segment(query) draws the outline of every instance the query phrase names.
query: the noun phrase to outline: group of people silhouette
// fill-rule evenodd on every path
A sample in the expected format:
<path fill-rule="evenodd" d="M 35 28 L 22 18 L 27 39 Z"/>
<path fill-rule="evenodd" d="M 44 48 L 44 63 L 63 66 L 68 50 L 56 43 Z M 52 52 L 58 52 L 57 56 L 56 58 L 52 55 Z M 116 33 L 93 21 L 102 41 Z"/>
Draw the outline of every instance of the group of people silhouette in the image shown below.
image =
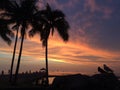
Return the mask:
<path fill-rule="evenodd" d="M 113 73 L 114 71 L 109 67 L 105 64 L 103 64 L 103 69 L 100 67 L 98 67 L 98 72 L 103 73 Z"/>

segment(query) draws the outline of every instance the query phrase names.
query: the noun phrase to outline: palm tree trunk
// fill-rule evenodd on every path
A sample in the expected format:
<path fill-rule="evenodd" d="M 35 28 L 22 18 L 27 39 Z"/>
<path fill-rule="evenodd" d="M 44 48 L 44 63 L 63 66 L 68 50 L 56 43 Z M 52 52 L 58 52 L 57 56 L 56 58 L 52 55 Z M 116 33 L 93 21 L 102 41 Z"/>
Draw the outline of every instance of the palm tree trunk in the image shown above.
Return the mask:
<path fill-rule="evenodd" d="M 11 82 L 12 78 L 13 67 L 15 55 L 17 43 L 18 37 L 18 31 L 17 29 L 15 41 L 13 54 L 12 59 L 10 72 L 10 77 L 9 81 Z"/>
<path fill-rule="evenodd" d="M 49 85 L 48 72 L 48 40 L 46 38 L 46 42 L 45 51 L 46 63 L 46 85 L 48 86 Z"/>
<path fill-rule="evenodd" d="M 18 83 L 17 82 L 17 78 L 20 65 L 21 56 L 22 52 L 23 44 L 25 31 L 25 30 L 24 26 L 22 30 L 23 30 L 22 36 L 20 49 L 19 54 L 17 65 L 16 71 L 15 74 L 14 84 Z"/>

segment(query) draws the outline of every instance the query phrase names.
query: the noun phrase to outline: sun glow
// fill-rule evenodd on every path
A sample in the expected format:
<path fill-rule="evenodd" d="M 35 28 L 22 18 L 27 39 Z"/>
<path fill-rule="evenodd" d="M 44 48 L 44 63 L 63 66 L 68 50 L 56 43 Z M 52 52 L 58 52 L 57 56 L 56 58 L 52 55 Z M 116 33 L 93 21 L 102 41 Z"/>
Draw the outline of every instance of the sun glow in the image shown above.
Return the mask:
<path fill-rule="evenodd" d="M 59 62 L 63 63 L 67 63 L 63 60 L 57 59 L 48 59 L 51 61 Z"/>

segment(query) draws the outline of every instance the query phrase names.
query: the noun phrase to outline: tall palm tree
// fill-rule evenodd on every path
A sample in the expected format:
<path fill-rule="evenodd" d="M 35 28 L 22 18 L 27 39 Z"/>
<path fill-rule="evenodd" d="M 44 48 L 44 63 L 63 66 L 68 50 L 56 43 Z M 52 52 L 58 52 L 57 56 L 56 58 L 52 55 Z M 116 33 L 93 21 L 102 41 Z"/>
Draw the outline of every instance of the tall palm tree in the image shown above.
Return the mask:
<path fill-rule="evenodd" d="M 6 32 L 9 32 L 10 33 L 11 31 L 9 30 L 9 28 L 7 27 L 9 23 L 10 24 L 9 20 L 7 20 L 7 23 L 5 23 L 6 20 L 4 18 L 7 15 L 4 15 L 5 12 L 7 12 L 8 8 L 13 4 L 10 2 L 10 0 L 0 0 L 0 9 L 1 9 L 1 11 L 5 11 L 4 12 L 0 14 L 1 18 L 3 18 L 3 19 L 0 20 L 0 28 L 4 29 L 4 30 L 1 30 L 1 35 L 5 41 L 6 40 L 8 42 L 8 44 L 11 44 L 11 41 L 9 37 L 7 37 L 5 34 Z M 16 42 L 15 42 L 14 53 L 13 53 L 12 64 L 11 64 L 11 70 L 10 70 L 10 82 L 12 77 L 12 68 L 13 68 L 13 63 L 14 63 L 14 55 L 15 55 L 15 50 L 16 50 Z M 17 37 L 15 41 L 17 40 Z M 6 37 L 4 38 L 4 37 Z M 4 33 L 3 33 L 4 32 Z"/>
<path fill-rule="evenodd" d="M 16 83 L 19 70 L 20 63 L 22 52 L 23 45 L 25 34 L 26 36 L 26 30 L 28 29 L 28 25 L 32 24 L 34 21 L 34 14 L 36 10 L 35 5 L 35 0 L 21 0 L 19 4 L 18 5 L 17 1 L 13 1 L 6 10 L 7 12 L 4 14 L 10 17 L 11 18 L 10 21 L 11 23 L 15 23 L 15 26 L 14 24 L 13 29 L 16 29 L 18 34 L 18 29 L 20 28 L 21 36 L 21 43 L 19 53 L 17 65 L 15 73 L 15 76 L 14 83 Z M 15 47 L 14 45 L 14 50 L 12 62 L 11 65 L 11 70 L 12 72 L 12 67 L 14 66 L 12 66 L 14 61 L 13 60 L 14 60 L 15 52 L 16 48 L 15 50 L 16 45 Z M 15 46 L 16 44 L 18 35 L 17 33 L 16 35 Z"/>
<path fill-rule="evenodd" d="M 16 27 L 16 34 L 14 47 L 12 59 L 11 63 L 10 72 L 10 76 L 9 80 L 11 83 L 13 71 L 14 60 L 15 58 L 16 49 L 18 38 L 18 33 L 19 29 L 18 31 L 19 27 Z"/>
<path fill-rule="evenodd" d="M 12 19 L 13 20 L 8 20 L 9 24 L 11 23 L 15 23 L 15 19 L 13 19 L 13 16 L 11 14 L 11 13 L 15 15 L 17 10 L 18 8 L 19 10 L 17 3 L 9 0 L 1 0 L 0 5 L 1 5 L 0 8 L 4 11 L 6 11 L 0 15 L 3 17 L 7 16 L 12 16 Z M 18 33 L 19 25 L 16 24 L 16 25 L 11 28 L 15 30 L 16 30 L 16 36 L 15 41 L 13 54 L 12 59 L 10 71 L 10 77 L 9 81 L 11 82 L 12 77 L 13 67 L 15 55 L 17 43 L 18 37 Z"/>
<path fill-rule="evenodd" d="M 49 85 L 48 74 L 48 39 L 51 32 L 53 36 L 54 32 L 54 30 L 57 30 L 59 34 L 64 41 L 68 41 L 69 37 L 68 33 L 69 25 L 65 18 L 65 16 L 63 12 L 59 10 L 52 10 L 50 6 L 49 5 L 48 3 L 45 10 L 38 11 L 40 12 L 36 14 L 38 15 L 38 21 L 40 21 L 40 29 L 38 30 L 39 29 L 34 29 L 31 31 L 30 31 L 29 35 L 32 36 L 33 36 L 37 33 L 39 32 L 40 34 L 41 39 L 42 43 L 45 48 L 45 52 L 46 64 L 46 85 Z"/>

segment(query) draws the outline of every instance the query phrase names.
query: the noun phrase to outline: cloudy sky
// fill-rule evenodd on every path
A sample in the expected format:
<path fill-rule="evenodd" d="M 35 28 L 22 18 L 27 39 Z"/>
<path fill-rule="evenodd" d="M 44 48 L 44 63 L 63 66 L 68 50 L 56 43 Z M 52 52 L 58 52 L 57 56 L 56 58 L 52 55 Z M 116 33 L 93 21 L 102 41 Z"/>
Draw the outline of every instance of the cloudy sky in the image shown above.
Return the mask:
<path fill-rule="evenodd" d="M 44 8 L 44 4 L 49 3 L 52 8 L 53 9 L 57 9 L 61 10 L 65 13 L 66 17 L 66 19 L 69 23 L 70 24 L 69 35 L 69 41 L 66 43 L 60 38 L 57 32 L 55 32 L 53 37 L 51 36 L 50 35 L 49 42 L 49 47 L 48 45 L 49 51 L 49 70 L 51 71 L 64 72 L 74 72 L 85 73 L 90 74 L 97 73 L 97 68 L 98 66 L 103 67 L 103 64 L 106 64 L 112 68 L 115 72 L 115 73 L 120 75 L 120 39 L 120 0 L 43 0 L 39 0 L 39 3 L 37 4 L 40 8 Z M 27 38 L 24 43 L 23 51 L 20 68 L 20 72 L 28 70 L 38 70 L 43 67 L 45 67 L 44 50 L 45 50 L 42 46 L 38 35 L 37 35 L 33 38 Z M 14 41 L 13 39 L 13 42 L 11 46 L 8 46 L 1 38 L 0 41 L 0 70 L 3 70 L 2 69 L 7 71 L 10 67 L 11 60 L 12 56 Z M 17 54 L 18 54 L 19 50 L 19 44 L 18 42 L 17 50 Z M 17 56 L 16 54 L 16 57 L 15 66 L 17 61 Z"/>

